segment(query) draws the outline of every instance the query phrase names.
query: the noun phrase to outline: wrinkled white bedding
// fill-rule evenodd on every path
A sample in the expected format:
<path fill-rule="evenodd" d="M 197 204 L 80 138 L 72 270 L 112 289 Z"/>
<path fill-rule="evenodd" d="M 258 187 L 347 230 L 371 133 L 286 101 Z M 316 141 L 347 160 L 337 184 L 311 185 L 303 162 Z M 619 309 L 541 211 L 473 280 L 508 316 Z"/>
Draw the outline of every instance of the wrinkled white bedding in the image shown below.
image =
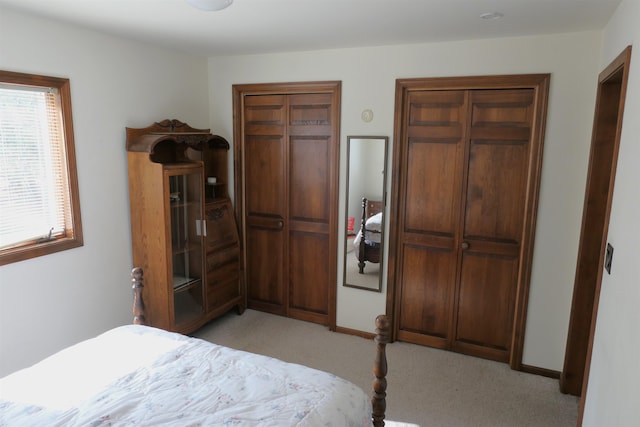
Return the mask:
<path fill-rule="evenodd" d="M 0 380 L 0 426 L 90 426 L 113 425 L 142 426 L 160 425 L 191 426 L 199 425 L 216 426 L 371 426 L 371 407 L 368 397 L 360 388 L 332 374 L 268 357 L 236 350 L 150 327 L 130 325 L 117 328 L 64 350 L 27 369 L 19 371 Z"/>
<path fill-rule="evenodd" d="M 374 215 L 367 219 L 365 223 L 365 242 L 370 245 L 379 245 L 381 242 L 382 212 Z M 353 242 L 353 245 L 355 249 L 355 255 L 357 259 L 358 257 L 359 246 L 362 239 L 362 230 L 359 230 Z"/>

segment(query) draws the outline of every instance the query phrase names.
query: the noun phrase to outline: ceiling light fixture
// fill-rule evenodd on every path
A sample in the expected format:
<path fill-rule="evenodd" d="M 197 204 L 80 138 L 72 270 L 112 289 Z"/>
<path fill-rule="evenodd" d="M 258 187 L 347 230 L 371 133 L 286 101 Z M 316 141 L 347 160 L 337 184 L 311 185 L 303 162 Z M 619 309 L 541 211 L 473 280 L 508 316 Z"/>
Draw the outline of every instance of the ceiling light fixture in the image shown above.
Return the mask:
<path fill-rule="evenodd" d="M 480 18 L 487 20 L 495 20 L 500 19 L 504 16 L 502 13 L 498 12 L 489 12 L 485 13 L 480 14 Z"/>
<path fill-rule="evenodd" d="M 186 0 L 188 4 L 189 4 L 195 8 L 206 11 L 218 11 L 226 8 L 232 4 L 234 0 Z"/>

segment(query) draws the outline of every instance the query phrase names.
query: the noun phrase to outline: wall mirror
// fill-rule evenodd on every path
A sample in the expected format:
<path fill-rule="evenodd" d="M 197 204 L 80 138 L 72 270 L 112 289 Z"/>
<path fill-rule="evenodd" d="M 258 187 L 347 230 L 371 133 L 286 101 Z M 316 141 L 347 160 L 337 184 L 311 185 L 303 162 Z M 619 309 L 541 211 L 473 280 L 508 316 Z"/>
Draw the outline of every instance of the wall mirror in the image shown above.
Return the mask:
<path fill-rule="evenodd" d="M 343 286 L 378 292 L 382 290 L 382 274 L 383 248 L 385 225 L 384 214 L 385 206 L 386 172 L 388 137 L 374 136 L 347 136 L 347 172 L 345 253 Z"/>

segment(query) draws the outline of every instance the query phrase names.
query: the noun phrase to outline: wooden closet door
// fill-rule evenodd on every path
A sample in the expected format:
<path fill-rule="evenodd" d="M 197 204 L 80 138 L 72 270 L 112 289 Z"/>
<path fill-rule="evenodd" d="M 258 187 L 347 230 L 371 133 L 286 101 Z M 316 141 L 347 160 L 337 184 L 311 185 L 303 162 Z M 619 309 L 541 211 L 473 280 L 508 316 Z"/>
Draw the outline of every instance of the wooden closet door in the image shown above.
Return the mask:
<path fill-rule="evenodd" d="M 520 368 L 535 222 L 549 75 L 524 75 L 398 80 L 396 99 L 396 147 L 394 151 L 394 191 L 390 223 L 389 295 L 392 300 L 387 309 L 393 312 L 395 334 L 398 339 L 512 363 L 513 368 Z"/>
<path fill-rule="evenodd" d="M 287 240 L 286 236 L 288 215 L 287 208 L 287 170 L 286 123 L 287 115 L 286 96 L 280 95 L 247 96 L 244 101 L 244 176 L 245 184 L 244 197 L 245 237 L 247 294 L 249 307 L 278 314 L 286 314 L 287 304 L 285 258 L 287 251 Z"/>
<path fill-rule="evenodd" d="M 398 339 L 441 348 L 449 347 L 452 317 L 454 306 L 460 203 L 464 154 L 465 130 L 467 119 L 467 95 L 465 91 L 410 92 L 405 109 L 407 113 L 406 148 L 403 161 L 405 165 L 400 202 L 405 209 L 399 217 L 400 274 L 396 276 L 402 287 L 399 299 L 399 316 Z"/>
<path fill-rule="evenodd" d="M 533 118 L 533 90 L 528 89 L 512 90 L 486 90 L 470 92 L 470 128 L 468 144 L 468 163 L 466 184 L 462 194 L 464 199 L 460 267 L 453 348 L 458 351 L 508 362 L 513 329 L 514 314 L 525 209 L 530 152 L 531 125 Z"/>
<path fill-rule="evenodd" d="M 330 286 L 335 286 L 335 248 L 337 244 L 332 235 L 337 227 L 332 229 L 331 210 L 335 205 L 337 199 L 332 179 L 335 175 L 337 143 L 332 136 L 332 94 L 300 94 L 289 96 L 288 161 L 289 182 L 288 219 L 288 263 L 289 315 L 296 318 L 328 324 Z"/>
<path fill-rule="evenodd" d="M 248 307 L 335 327 L 335 288 L 337 248 L 337 208 L 338 140 L 339 99 L 335 92 L 268 95 L 246 95 L 243 100 L 243 153 L 245 261 Z"/>

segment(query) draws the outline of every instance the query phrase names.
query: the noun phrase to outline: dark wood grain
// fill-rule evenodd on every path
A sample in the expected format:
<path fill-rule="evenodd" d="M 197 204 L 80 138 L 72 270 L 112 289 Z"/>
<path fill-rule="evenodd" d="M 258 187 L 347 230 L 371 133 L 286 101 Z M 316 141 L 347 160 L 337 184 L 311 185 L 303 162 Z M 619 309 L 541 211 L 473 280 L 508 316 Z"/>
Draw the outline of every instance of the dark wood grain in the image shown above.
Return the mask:
<path fill-rule="evenodd" d="M 549 74 L 527 75 L 400 79 L 396 83 L 396 124 L 390 229 L 390 254 L 388 263 L 387 312 L 393 323 L 392 333 L 395 338 L 509 362 L 516 370 L 521 365 L 542 156 Z"/>
<path fill-rule="evenodd" d="M 131 275 L 132 279 L 133 299 L 133 324 L 140 325 L 146 325 L 145 311 L 145 307 L 143 297 L 143 290 L 144 286 L 143 279 L 143 269 L 137 267 L 132 270 Z"/>
<path fill-rule="evenodd" d="M 563 370 L 560 379 L 560 391 L 581 396 L 578 426 L 582 423 L 588 375 L 603 272 L 604 253 L 606 245 L 615 179 L 632 48 L 628 45 L 599 75 L 593 127 L 580 237 L 569 325 Z"/>
<path fill-rule="evenodd" d="M 196 129 L 176 119 L 166 119 L 145 128 L 126 128 L 133 264 L 144 269 L 147 280 L 145 322 L 152 326 L 182 333 L 190 333 L 212 319 L 235 307 L 240 314 L 246 306 L 240 274 L 240 262 L 239 243 L 234 213 L 227 191 L 227 164 L 229 143 L 220 136 L 211 134 L 208 129 Z M 174 272 L 186 266 L 193 283 L 188 290 L 174 288 Z M 226 264 L 208 268 L 213 260 L 219 260 L 218 253 L 235 247 L 234 257 L 226 257 Z M 189 202 L 172 201 L 170 195 L 179 184 L 182 198 Z M 207 184 L 207 176 L 217 177 L 215 188 Z M 178 259 L 173 256 L 189 251 L 189 257 Z M 183 227 L 186 231 L 179 239 L 177 235 Z"/>
<path fill-rule="evenodd" d="M 373 386 L 373 394 L 371 399 L 372 405 L 372 419 L 374 427 L 383 427 L 385 424 L 384 420 L 386 408 L 386 394 L 387 382 L 386 377 L 388 368 L 387 364 L 386 349 L 386 345 L 389 341 L 390 329 L 390 325 L 386 315 L 378 315 L 375 321 L 376 326 L 374 342 L 376 343 L 376 353 L 373 371 L 374 375 Z"/>
<path fill-rule="evenodd" d="M 241 233 L 248 303 L 251 308 L 327 325 L 334 331 L 336 326 L 337 229 L 339 160 L 340 82 L 311 83 L 234 85 L 235 180 L 236 184 L 237 215 L 242 225 Z"/>

